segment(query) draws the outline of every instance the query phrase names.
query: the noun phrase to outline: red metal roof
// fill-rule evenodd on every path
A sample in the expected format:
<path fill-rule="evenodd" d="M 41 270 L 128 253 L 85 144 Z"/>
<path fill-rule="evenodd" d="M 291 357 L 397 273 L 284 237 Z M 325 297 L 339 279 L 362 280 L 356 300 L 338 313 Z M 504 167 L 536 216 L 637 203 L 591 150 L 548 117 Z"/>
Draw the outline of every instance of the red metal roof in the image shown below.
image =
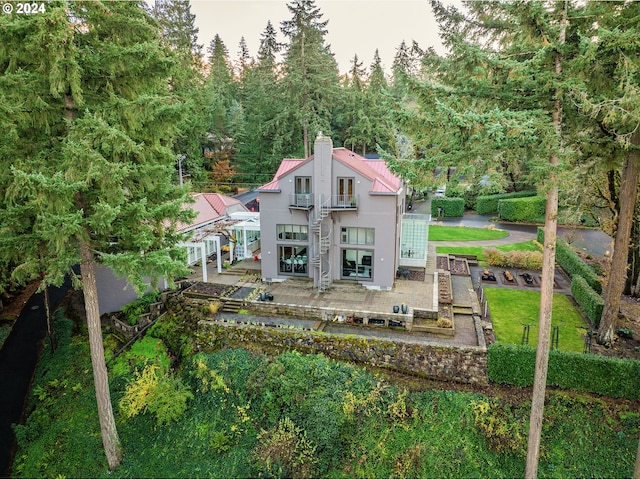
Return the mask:
<path fill-rule="evenodd" d="M 391 173 L 383 160 L 368 160 L 361 156 L 345 148 L 335 148 L 333 151 L 333 157 L 337 159 L 358 173 L 373 181 L 372 192 L 379 193 L 396 193 L 399 189 L 401 184 L 400 179 Z"/>
<path fill-rule="evenodd" d="M 401 184 L 401 180 L 387 169 L 386 163 L 382 160 L 369 160 L 343 147 L 333 149 L 332 158 L 337 160 L 369 179 L 373 182 L 371 192 L 376 193 L 396 193 L 400 188 Z M 306 159 L 283 159 L 272 181 L 258 188 L 259 191 L 269 191 L 276 192 L 280 191 L 279 180 L 282 176 L 290 172 L 304 163 L 313 159 L 314 155 Z"/>
<path fill-rule="evenodd" d="M 227 208 L 234 205 L 241 205 L 244 210 L 246 209 L 239 200 L 217 193 L 191 193 L 195 203 L 187 203 L 182 207 L 186 209 L 192 208 L 196 213 L 196 217 L 189 225 L 178 221 L 177 230 L 181 232 L 188 231 L 211 223 L 226 217 L 227 213 Z"/>
<path fill-rule="evenodd" d="M 287 158 L 283 159 L 272 181 L 258 188 L 257 190 L 262 191 L 280 191 L 279 183 L 279 179 L 284 175 L 295 169 L 303 163 L 309 160 L 314 157 L 311 157 L 307 159 L 293 159 Z"/>

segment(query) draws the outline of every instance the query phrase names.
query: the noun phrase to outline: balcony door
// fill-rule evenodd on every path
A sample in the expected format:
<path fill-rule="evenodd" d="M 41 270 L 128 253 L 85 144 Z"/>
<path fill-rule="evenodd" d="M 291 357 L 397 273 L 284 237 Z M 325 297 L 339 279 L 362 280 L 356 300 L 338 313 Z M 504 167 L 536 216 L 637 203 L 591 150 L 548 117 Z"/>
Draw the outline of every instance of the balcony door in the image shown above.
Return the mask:
<path fill-rule="evenodd" d="M 312 203 L 312 196 L 311 177 L 295 177 L 295 196 L 296 200 L 295 205 L 301 207 L 309 207 Z"/>
<path fill-rule="evenodd" d="M 337 194 L 337 206 L 348 206 L 351 204 L 351 200 L 354 196 L 354 178 L 348 177 L 338 177 Z"/>

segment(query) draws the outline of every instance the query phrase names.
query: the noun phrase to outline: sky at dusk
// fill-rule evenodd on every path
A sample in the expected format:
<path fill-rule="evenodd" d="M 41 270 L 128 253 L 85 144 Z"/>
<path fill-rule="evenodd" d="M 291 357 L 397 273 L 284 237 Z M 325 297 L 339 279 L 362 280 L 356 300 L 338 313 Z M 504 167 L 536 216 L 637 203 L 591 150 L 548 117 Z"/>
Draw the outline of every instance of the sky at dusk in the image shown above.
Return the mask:
<path fill-rule="evenodd" d="M 339 66 L 340 73 L 348 72 L 355 53 L 367 69 L 371 64 L 377 47 L 385 70 L 389 72 L 398 47 L 403 39 L 409 46 L 415 39 L 423 50 L 432 46 L 440 55 L 445 53 L 439 38 L 437 25 L 433 17 L 429 3 L 425 0 L 316 0 L 316 6 L 320 8 L 324 20 L 329 20 L 326 41 L 331 47 Z M 286 1 L 264 0 L 191 0 L 191 12 L 196 15 L 196 25 L 199 29 L 199 43 L 204 45 L 204 52 L 217 32 L 228 49 L 231 60 L 237 60 L 240 40 L 244 36 L 251 56 L 256 57 L 260 39 L 269 19 L 278 33 L 278 40 L 284 43 L 285 39 L 280 30 L 280 22 L 291 18 Z"/>

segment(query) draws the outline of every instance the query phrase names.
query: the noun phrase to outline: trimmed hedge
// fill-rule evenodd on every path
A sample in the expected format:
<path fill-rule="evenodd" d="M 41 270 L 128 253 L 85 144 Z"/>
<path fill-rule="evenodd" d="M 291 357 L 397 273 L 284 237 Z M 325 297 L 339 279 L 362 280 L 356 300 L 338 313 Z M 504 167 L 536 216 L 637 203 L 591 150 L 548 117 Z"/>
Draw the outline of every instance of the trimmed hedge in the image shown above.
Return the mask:
<path fill-rule="evenodd" d="M 478 214 L 497 213 L 499 200 L 506 199 L 519 198 L 535 196 L 538 193 L 535 191 L 523 191 L 519 192 L 515 192 L 499 194 L 478 196 L 476 200 L 475 210 Z"/>
<path fill-rule="evenodd" d="M 602 285 L 600 280 L 596 274 L 590 266 L 583 262 L 579 255 L 565 242 L 559 239 L 556 243 L 556 260 L 562 267 L 572 278 L 579 275 L 586 281 L 589 286 L 599 294 L 602 294 Z"/>
<path fill-rule="evenodd" d="M 581 275 L 576 275 L 572 278 L 571 287 L 571 293 L 575 300 L 583 310 L 594 326 L 598 327 L 604 306 L 604 300 L 586 281 Z"/>
<path fill-rule="evenodd" d="M 556 260 L 560 265 L 569 275 L 573 279 L 574 276 L 579 275 L 587 282 L 589 286 L 599 294 L 602 294 L 602 284 L 598 276 L 590 266 L 586 264 L 574 250 L 562 239 L 557 239 L 556 244 Z M 543 229 L 539 227 L 537 231 L 537 241 L 544 244 L 544 233 Z"/>
<path fill-rule="evenodd" d="M 508 221 L 535 221 L 544 216 L 546 209 L 546 197 L 540 196 L 498 200 L 498 213 L 501 219 Z"/>
<path fill-rule="evenodd" d="M 431 201 L 431 214 L 434 218 L 438 216 L 438 207 L 442 208 L 443 217 L 459 217 L 463 216 L 465 207 L 465 202 L 463 198 L 449 198 L 445 197 L 443 198 L 433 198 Z"/>
<path fill-rule="evenodd" d="M 590 354 L 582 354 L 557 350 L 550 350 L 547 385 L 562 388 L 633 400 L 640 399 L 640 361 L 621 359 Z M 526 345 L 517 345 L 498 342 L 488 347 L 488 374 L 491 382 L 527 387 L 533 385 L 536 349 Z"/>

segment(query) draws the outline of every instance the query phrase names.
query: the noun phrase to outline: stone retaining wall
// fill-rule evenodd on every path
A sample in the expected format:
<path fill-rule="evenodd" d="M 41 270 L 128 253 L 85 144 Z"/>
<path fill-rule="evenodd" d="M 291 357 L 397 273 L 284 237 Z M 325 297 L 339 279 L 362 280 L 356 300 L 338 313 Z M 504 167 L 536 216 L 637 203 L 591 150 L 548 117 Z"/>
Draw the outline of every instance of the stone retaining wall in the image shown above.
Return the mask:
<path fill-rule="evenodd" d="M 343 309 L 330 307 L 310 306 L 263 301 L 252 301 L 245 302 L 246 308 L 256 315 L 273 316 L 286 316 L 324 321 L 332 321 L 337 317 L 342 317 L 342 319 L 353 318 L 361 320 L 364 325 L 370 324 L 370 320 L 373 319 L 384 321 L 384 326 L 401 326 L 410 331 L 413 323 L 413 313 L 410 308 L 407 314 L 397 313 L 369 312 L 370 311 Z"/>
<path fill-rule="evenodd" d="M 119 319 L 114 315 L 109 316 L 108 319 L 111 327 L 123 334 L 128 339 L 132 338 L 148 326 L 165 311 L 165 304 L 162 302 L 151 303 L 149 307 L 149 313 L 139 315 L 137 324 L 131 325 Z"/>
<path fill-rule="evenodd" d="M 273 347 L 279 350 L 293 349 L 308 353 L 322 353 L 339 360 L 353 361 L 432 379 L 471 384 L 488 385 L 486 348 L 476 347 L 467 347 L 463 348 L 423 343 L 413 343 L 361 337 L 354 335 L 338 335 L 312 331 L 306 331 L 287 328 L 267 328 L 258 326 L 217 322 L 202 322 L 204 334 L 199 337 L 199 347 L 206 349 L 214 345 L 241 348 L 254 344 Z"/>

